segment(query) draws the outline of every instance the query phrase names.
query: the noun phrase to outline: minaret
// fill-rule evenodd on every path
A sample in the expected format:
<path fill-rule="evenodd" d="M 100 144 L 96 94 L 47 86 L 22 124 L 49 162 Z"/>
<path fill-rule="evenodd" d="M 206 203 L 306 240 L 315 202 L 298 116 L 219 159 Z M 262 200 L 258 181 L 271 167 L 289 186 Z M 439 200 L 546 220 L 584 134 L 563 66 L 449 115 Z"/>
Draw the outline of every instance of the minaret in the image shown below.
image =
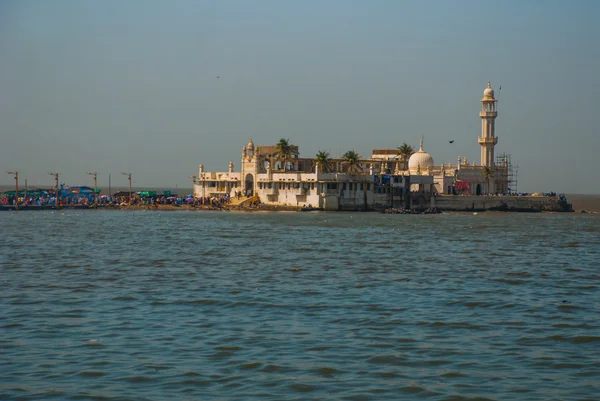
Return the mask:
<path fill-rule="evenodd" d="M 498 139 L 495 135 L 495 120 L 497 116 L 497 109 L 496 105 L 497 101 L 494 97 L 494 91 L 491 87 L 490 81 L 488 81 L 488 85 L 483 94 L 483 98 L 481 100 L 482 108 L 480 112 L 480 117 L 482 120 L 482 128 L 481 137 L 478 137 L 478 142 L 481 146 L 481 165 L 492 167 L 494 164 L 494 147 L 497 143 Z"/>

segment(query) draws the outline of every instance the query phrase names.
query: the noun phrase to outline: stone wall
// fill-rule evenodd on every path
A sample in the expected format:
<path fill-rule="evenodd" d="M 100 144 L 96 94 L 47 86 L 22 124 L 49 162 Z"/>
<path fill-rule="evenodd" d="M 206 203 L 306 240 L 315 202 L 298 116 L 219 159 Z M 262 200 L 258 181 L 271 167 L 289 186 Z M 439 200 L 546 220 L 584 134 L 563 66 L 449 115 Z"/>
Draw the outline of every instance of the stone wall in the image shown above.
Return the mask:
<path fill-rule="evenodd" d="M 443 211 L 478 211 L 489 210 L 512 211 L 566 211 L 566 204 L 560 201 L 558 197 L 540 196 L 436 196 L 432 205 Z"/>

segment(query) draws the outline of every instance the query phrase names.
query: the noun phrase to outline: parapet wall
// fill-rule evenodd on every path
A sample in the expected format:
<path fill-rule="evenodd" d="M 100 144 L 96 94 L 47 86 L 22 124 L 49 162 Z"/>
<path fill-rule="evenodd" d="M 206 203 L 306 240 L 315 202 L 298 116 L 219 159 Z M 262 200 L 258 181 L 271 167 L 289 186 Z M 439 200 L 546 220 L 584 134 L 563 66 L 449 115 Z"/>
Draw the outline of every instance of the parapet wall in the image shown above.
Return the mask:
<path fill-rule="evenodd" d="M 511 211 L 570 211 L 566 202 L 562 201 L 557 197 L 543 196 L 447 196 L 438 196 L 434 198 L 433 206 L 443 211 L 479 211 L 488 210 Z"/>

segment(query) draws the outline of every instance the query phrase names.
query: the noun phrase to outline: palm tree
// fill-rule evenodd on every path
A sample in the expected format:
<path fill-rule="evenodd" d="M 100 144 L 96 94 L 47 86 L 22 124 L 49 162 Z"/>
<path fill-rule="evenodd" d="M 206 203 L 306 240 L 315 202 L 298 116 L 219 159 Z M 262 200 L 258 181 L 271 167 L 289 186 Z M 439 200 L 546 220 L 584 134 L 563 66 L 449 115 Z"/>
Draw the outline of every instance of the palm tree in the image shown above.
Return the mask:
<path fill-rule="evenodd" d="M 333 167 L 330 156 L 330 153 L 326 151 L 319 151 L 316 155 L 313 166 L 318 163 L 319 167 L 319 172 L 322 173 L 330 173 Z"/>
<path fill-rule="evenodd" d="M 343 164 L 347 166 L 349 175 L 350 174 L 352 174 L 362 170 L 362 168 L 360 165 L 361 158 L 360 157 L 354 150 L 348 150 L 343 156 Z"/>
<path fill-rule="evenodd" d="M 406 164 L 411 155 L 415 153 L 414 148 L 410 145 L 406 143 L 402 143 L 404 145 L 397 147 L 398 152 L 397 156 L 400 156 L 402 161 L 404 162 L 404 169 L 406 169 Z"/>
<path fill-rule="evenodd" d="M 276 159 L 282 161 L 284 168 L 284 172 L 286 171 L 287 163 L 294 158 L 293 156 L 298 154 L 295 146 L 290 144 L 288 139 L 281 138 L 279 142 L 276 146 L 276 151 L 274 155 Z"/>
<path fill-rule="evenodd" d="M 490 194 L 489 193 L 489 183 L 490 177 L 493 177 L 494 173 L 494 172 L 493 168 L 489 166 L 485 166 L 482 171 L 485 181 L 486 179 L 487 186 L 486 193 Z"/>

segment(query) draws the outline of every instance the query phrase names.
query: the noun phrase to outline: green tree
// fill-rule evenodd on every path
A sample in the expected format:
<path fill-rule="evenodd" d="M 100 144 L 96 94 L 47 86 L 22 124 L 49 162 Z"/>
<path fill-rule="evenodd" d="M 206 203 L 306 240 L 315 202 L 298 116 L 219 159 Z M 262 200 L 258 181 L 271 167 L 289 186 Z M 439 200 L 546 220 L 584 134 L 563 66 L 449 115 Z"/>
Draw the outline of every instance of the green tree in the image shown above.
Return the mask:
<path fill-rule="evenodd" d="M 357 152 L 353 150 L 348 150 L 343 156 L 343 164 L 347 166 L 348 172 L 349 174 L 353 174 L 362 170 L 360 163 L 361 159 Z"/>
<path fill-rule="evenodd" d="M 490 178 L 494 176 L 494 172 L 493 168 L 489 166 L 485 166 L 482 171 L 484 179 L 486 180 L 486 185 L 487 187 L 485 192 L 489 194 L 489 184 Z"/>
<path fill-rule="evenodd" d="M 285 173 L 287 165 L 298 153 L 295 146 L 290 144 L 288 139 L 281 138 L 279 142 L 276 146 L 275 158 L 283 163 L 283 169 Z"/>
<path fill-rule="evenodd" d="M 397 148 L 398 151 L 397 156 L 400 156 L 401 160 L 402 160 L 404 165 L 404 169 L 406 169 L 408 160 L 409 159 L 411 155 L 415 153 L 414 148 L 410 145 L 406 143 L 402 143 L 404 144 L 398 147 Z"/>
<path fill-rule="evenodd" d="M 316 165 L 318 162 L 319 168 L 319 172 L 322 173 L 328 173 L 332 171 L 333 167 L 333 165 L 330 157 L 330 153 L 325 151 L 319 151 L 316 155 L 314 162 Z"/>

